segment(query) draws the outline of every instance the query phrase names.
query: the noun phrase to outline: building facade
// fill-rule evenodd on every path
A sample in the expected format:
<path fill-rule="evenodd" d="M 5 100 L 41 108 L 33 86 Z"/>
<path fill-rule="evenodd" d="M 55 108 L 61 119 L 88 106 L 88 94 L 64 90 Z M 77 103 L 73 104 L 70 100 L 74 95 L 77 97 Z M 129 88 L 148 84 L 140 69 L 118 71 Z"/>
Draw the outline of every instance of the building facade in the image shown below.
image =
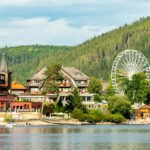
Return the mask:
<path fill-rule="evenodd" d="M 11 77 L 12 73 L 11 70 L 10 72 L 6 63 L 5 56 L 4 52 L 2 58 L 0 65 L 0 109 L 1 113 L 3 111 L 7 111 L 11 110 L 11 103 L 13 102 L 14 98 L 13 96 L 9 94 L 9 91 L 11 87 Z"/>
<path fill-rule="evenodd" d="M 27 92 L 18 96 L 20 100 L 24 100 L 23 99 L 34 101 L 37 102 L 41 101 L 42 102 L 44 100 L 52 102 L 55 101 L 59 101 L 59 100 L 63 101 L 64 105 L 66 102 L 66 100 L 69 94 L 71 94 L 75 87 L 76 88 L 77 88 L 79 92 L 81 97 L 82 97 L 83 101 L 94 101 L 94 99 L 93 94 L 89 93 L 88 92 L 88 87 L 90 79 L 90 78 L 79 70 L 73 67 L 62 67 L 60 71 L 61 75 L 63 76 L 63 80 L 61 81 L 57 81 L 57 83 L 59 90 L 59 94 L 49 93 L 45 96 L 42 95 L 42 92 L 46 77 L 45 76 L 46 67 L 45 67 L 33 75 L 30 79 L 27 80 Z"/>
<path fill-rule="evenodd" d="M 5 112 L 22 111 L 35 111 L 35 112 L 39 111 L 40 108 L 42 103 L 27 102 L 23 101 L 18 101 L 17 99 L 19 95 L 24 94 L 24 93 L 26 90 L 26 89 L 21 83 L 17 82 L 16 81 L 11 84 L 11 79 L 12 73 L 8 68 L 5 57 L 5 54 L 3 54 L 2 59 L 0 65 L 0 112 Z"/>
<path fill-rule="evenodd" d="M 11 94 L 16 95 L 14 96 L 18 96 L 25 93 L 27 90 L 27 88 L 17 81 L 13 81 L 11 85 Z"/>

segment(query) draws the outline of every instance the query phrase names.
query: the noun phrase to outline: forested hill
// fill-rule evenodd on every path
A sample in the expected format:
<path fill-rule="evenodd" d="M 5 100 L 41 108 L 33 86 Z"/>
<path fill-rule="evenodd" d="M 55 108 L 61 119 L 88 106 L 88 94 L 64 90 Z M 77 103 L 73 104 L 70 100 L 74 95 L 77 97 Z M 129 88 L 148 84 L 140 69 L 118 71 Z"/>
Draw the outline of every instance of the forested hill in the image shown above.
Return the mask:
<path fill-rule="evenodd" d="M 9 67 L 13 72 L 13 79 L 18 80 L 24 83 L 26 79 L 36 72 L 37 68 L 38 67 L 42 68 L 43 66 L 51 64 L 52 62 L 56 62 L 64 65 L 65 66 L 73 66 L 78 68 L 88 75 L 91 76 L 95 76 L 99 78 L 99 79 L 108 80 L 111 70 L 112 63 L 114 60 L 117 54 L 125 49 L 136 49 L 144 53 L 150 62 L 150 17 L 146 17 L 148 18 L 143 18 L 137 21 L 130 25 L 124 25 L 124 26 L 102 35 L 94 38 L 83 43 L 77 46 L 72 47 L 58 46 L 41 46 L 37 45 L 31 46 L 23 46 L 13 47 L 1 49 L 0 54 L 1 56 L 3 51 L 5 51 L 7 60 Z"/>

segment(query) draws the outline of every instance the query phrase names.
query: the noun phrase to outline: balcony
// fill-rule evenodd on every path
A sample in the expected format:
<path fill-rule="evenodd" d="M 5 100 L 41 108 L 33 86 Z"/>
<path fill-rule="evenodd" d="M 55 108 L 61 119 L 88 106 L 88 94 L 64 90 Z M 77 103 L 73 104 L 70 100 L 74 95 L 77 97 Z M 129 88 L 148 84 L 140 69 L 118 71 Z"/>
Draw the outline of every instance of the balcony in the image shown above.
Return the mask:
<path fill-rule="evenodd" d="M 57 83 L 58 87 L 70 87 L 72 85 L 69 83 Z"/>
<path fill-rule="evenodd" d="M 0 84 L 0 87 L 8 87 L 8 84 Z"/>

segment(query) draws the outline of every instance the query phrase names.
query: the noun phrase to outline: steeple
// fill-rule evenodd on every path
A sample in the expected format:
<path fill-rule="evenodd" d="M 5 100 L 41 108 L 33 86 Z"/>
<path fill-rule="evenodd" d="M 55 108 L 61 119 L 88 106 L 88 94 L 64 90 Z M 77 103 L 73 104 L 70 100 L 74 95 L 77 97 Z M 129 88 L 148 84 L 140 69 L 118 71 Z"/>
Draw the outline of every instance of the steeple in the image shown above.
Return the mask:
<path fill-rule="evenodd" d="M 7 73 L 8 71 L 8 67 L 6 63 L 5 57 L 5 53 L 3 53 L 2 59 L 0 65 L 0 72 L 3 73 Z"/>

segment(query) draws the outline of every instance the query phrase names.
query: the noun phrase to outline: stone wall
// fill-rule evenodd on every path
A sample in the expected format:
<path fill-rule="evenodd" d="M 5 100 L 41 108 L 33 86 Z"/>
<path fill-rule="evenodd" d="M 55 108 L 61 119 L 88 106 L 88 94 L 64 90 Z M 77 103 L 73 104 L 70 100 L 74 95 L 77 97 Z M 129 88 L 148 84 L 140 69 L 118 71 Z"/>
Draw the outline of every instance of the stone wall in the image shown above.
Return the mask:
<path fill-rule="evenodd" d="M 7 112 L 0 112 L 0 120 L 4 120 L 6 118 L 10 116 L 13 117 L 11 118 L 17 120 L 21 120 L 36 119 L 41 119 L 42 117 L 41 113 L 33 112 L 11 112 L 13 113 Z"/>

